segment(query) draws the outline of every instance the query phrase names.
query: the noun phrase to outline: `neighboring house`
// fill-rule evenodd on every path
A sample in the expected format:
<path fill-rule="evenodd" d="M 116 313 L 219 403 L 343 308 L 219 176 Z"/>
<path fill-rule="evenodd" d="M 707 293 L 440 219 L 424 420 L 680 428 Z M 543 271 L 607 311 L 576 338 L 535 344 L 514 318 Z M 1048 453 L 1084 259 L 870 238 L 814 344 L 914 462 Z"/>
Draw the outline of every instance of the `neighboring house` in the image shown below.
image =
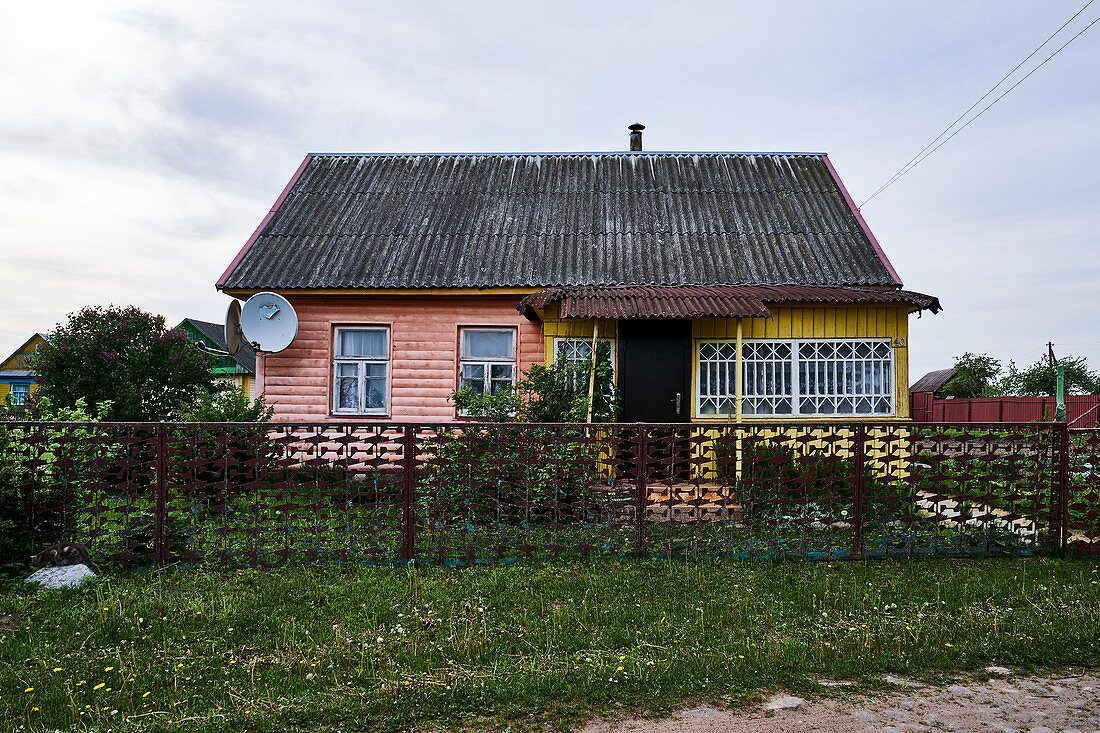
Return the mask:
<path fill-rule="evenodd" d="M 20 408 L 25 405 L 30 396 L 37 388 L 34 371 L 30 366 L 29 360 L 34 356 L 41 344 L 45 343 L 46 336 L 40 333 L 36 333 L 6 359 L 0 363 L 0 406 L 10 403 L 14 408 Z"/>
<path fill-rule="evenodd" d="M 943 387 L 957 375 L 957 371 L 954 367 L 950 368 L 932 371 L 926 374 L 910 387 L 909 391 L 911 396 L 917 393 L 930 393 L 936 399 L 943 399 L 945 396 L 942 392 Z"/>
<path fill-rule="evenodd" d="M 216 284 L 239 299 L 261 291 L 276 291 L 291 300 L 301 322 L 296 339 L 284 352 L 259 356 L 257 378 L 281 421 L 447 421 L 460 419 L 448 397 L 463 386 L 490 393 L 506 387 L 534 363 L 589 358 L 593 333 L 612 344 L 625 421 L 720 421 L 740 419 L 908 419 L 908 316 L 919 310 L 939 311 L 937 298 L 901 289 L 901 281 L 840 182 L 827 156 L 819 153 L 635 153 L 501 154 L 328 154 L 307 156 L 268 214 Z"/>
<path fill-rule="evenodd" d="M 256 353 L 250 345 L 242 341 L 240 348 L 235 355 L 220 356 L 215 354 L 217 361 L 211 370 L 216 380 L 232 384 L 241 389 L 253 400 L 256 396 Z M 185 318 L 176 328 L 186 331 L 191 340 L 213 350 L 226 352 L 226 342 L 224 332 L 224 324 L 213 323 L 190 318 Z"/>

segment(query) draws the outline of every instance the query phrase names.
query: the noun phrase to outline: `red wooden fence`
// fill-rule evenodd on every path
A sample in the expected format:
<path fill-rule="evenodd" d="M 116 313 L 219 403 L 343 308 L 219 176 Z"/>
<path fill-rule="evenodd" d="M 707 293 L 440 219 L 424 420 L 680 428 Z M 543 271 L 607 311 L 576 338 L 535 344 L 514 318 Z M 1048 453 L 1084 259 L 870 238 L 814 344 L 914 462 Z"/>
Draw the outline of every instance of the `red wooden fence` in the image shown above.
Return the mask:
<path fill-rule="evenodd" d="M 932 392 L 917 392 L 911 394 L 911 412 L 913 420 L 919 422 L 985 423 L 998 422 L 1028 422 L 1053 420 L 1056 407 L 1056 399 L 1052 397 L 999 397 L 964 399 L 934 399 Z M 1075 395 L 1065 397 L 1066 413 L 1066 422 L 1075 428 L 1095 427 L 1100 417 L 1100 395 Z"/>

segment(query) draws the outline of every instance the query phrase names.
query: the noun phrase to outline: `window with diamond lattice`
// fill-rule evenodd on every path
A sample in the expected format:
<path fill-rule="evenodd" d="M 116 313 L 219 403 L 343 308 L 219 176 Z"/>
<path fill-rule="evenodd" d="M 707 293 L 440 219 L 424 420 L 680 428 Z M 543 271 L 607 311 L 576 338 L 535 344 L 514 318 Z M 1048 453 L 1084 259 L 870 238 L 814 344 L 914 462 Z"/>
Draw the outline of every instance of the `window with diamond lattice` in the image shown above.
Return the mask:
<path fill-rule="evenodd" d="M 784 340 L 780 341 L 749 341 L 742 344 L 743 370 L 743 414 L 748 415 L 801 415 L 805 416 L 890 415 L 894 414 L 893 352 L 890 342 L 866 340 Z M 735 412 L 736 380 L 736 343 L 732 341 L 702 341 L 698 343 L 697 415 L 702 416 L 728 416 Z"/>
<path fill-rule="evenodd" d="M 794 351 L 793 342 L 745 342 L 742 347 L 744 372 L 743 413 L 749 415 L 785 415 L 794 413 L 795 391 L 792 376 L 792 355 Z"/>
<path fill-rule="evenodd" d="M 893 349 L 888 341 L 798 341 L 797 354 L 799 398 L 799 415 L 854 415 L 865 414 L 888 415 L 893 413 Z"/>
<path fill-rule="evenodd" d="M 563 361 L 570 365 L 582 365 L 586 367 L 591 364 L 592 355 L 591 350 L 591 339 L 581 339 L 555 338 L 555 362 Z M 602 339 L 598 340 L 598 349 L 609 355 L 613 374 L 615 369 L 615 341 L 611 339 Z M 569 375 L 570 387 L 577 388 L 572 382 L 577 375 Z M 605 344 L 606 350 L 602 349 Z"/>
<path fill-rule="evenodd" d="M 736 377 L 736 342 L 728 341 L 709 341 L 698 344 L 698 378 L 697 415 L 704 416 L 730 415 L 735 413 Z"/>

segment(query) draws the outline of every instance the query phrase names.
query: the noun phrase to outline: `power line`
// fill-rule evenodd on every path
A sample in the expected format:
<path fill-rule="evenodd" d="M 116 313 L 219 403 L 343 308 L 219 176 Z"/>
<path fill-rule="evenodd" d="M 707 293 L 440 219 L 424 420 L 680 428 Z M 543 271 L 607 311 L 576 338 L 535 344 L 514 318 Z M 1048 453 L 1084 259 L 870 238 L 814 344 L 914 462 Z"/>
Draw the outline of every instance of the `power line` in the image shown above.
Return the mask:
<path fill-rule="evenodd" d="M 1100 16 L 1071 38 L 989 104 L 930 151 L 927 150 L 934 145 L 971 111 L 990 95 L 1094 2 L 1096 0 L 1090 0 L 1086 4 L 1018 64 L 929 143 L 859 205 L 859 209 L 878 195 L 922 162 L 998 102 L 1067 46 L 1099 21 Z"/>
<path fill-rule="evenodd" d="M 903 175 L 914 162 L 927 150 L 951 130 L 954 126 L 998 88 L 1031 58 L 1095 1 L 1090 1 L 1053 33 L 1039 46 L 1030 53 L 1009 72 L 1003 77 L 980 98 L 961 114 L 949 125 L 896 172 L 877 190 L 866 200 L 864 204 L 888 186 L 895 180 Z"/>

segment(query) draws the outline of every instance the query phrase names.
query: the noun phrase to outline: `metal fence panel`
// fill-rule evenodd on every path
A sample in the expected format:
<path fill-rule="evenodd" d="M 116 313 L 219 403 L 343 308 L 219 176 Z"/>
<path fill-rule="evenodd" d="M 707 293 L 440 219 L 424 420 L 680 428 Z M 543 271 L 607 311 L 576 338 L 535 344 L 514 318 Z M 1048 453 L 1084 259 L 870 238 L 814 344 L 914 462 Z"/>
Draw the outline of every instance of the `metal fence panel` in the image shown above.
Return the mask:
<path fill-rule="evenodd" d="M 1063 424 L 779 423 L 750 422 L 688 425 L 616 424 L 140 424 L 0 423 L 0 476 L 18 496 L 19 511 L 10 545 L 28 554 L 60 539 L 87 543 L 95 555 L 129 565 L 208 561 L 247 566 L 310 562 L 477 564 L 564 558 L 645 556 L 829 558 L 1017 554 L 1066 547 L 1087 553 L 1100 549 L 1100 430 L 1067 430 Z"/>

